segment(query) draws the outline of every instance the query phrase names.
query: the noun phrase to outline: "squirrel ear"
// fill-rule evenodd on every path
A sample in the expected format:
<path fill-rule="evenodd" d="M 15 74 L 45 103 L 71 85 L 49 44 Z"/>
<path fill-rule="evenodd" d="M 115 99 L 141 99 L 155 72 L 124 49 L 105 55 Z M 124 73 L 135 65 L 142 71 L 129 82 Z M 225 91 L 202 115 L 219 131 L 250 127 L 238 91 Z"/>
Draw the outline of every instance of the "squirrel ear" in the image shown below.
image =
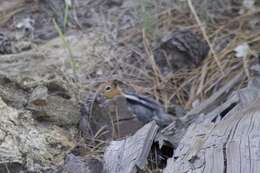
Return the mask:
<path fill-rule="evenodd" d="M 116 79 L 112 81 L 112 83 L 116 88 L 121 82 L 122 84 L 122 82 Z"/>

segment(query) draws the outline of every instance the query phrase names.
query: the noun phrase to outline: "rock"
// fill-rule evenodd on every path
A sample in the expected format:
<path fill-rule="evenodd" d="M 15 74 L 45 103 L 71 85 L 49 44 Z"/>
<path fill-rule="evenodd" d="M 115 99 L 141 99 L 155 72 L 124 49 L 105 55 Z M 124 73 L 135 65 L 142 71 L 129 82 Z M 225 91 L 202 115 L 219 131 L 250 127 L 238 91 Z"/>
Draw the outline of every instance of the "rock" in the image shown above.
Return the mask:
<path fill-rule="evenodd" d="M 18 53 L 23 51 L 27 51 L 31 49 L 32 49 L 33 45 L 30 41 L 17 41 L 19 42 L 15 42 L 14 45 L 14 53 Z"/>
<path fill-rule="evenodd" d="M 23 108 L 27 103 L 28 96 L 28 92 L 22 88 L 19 84 L 11 80 L 7 77 L 4 75 L 0 75 L 0 96 L 4 102 L 13 107 L 19 109 Z"/>
<path fill-rule="evenodd" d="M 31 38 L 32 40 L 34 32 L 34 28 L 35 20 L 32 18 L 28 17 L 21 20 L 21 21 L 16 24 L 16 39 L 19 40 L 27 38 Z"/>
<path fill-rule="evenodd" d="M 18 109 L 27 109 L 33 112 L 34 117 L 38 120 L 42 120 L 49 121 L 61 126 L 72 125 L 78 124 L 80 116 L 79 106 L 76 100 L 75 92 L 75 88 L 63 80 L 61 76 L 57 75 L 54 64 L 58 65 L 61 61 L 57 60 L 52 62 L 47 58 L 32 51 L 11 55 L 5 55 L 0 58 L 0 95 L 7 104 Z M 46 89 L 40 89 L 40 86 L 44 86 Z M 40 105 L 44 103 L 44 105 Z"/>
<path fill-rule="evenodd" d="M 43 121 L 52 122 L 52 123 L 60 126 L 77 125 L 79 122 L 80 117 L 79 106 L 74 103 L 70 100 L 57 96 L 47 96 L 45 100 L 43 99 L 38 99 L 31 102 L 30 102 L 26 108 L 32 112 L 34 116 L 34 118 L 40 121 Z"/>
<path fill-rule="evenodd" d="M 172 71 L 174 72 L 175 71 L 181 68 L 186 67 L 192 67 L 200 65 L 205 57 L 207 56 L 209 49 L 209 48 L 206 42 L 202 40 L 190 30 L 181 30 L 174 32 L 170 37 L 164 38 L 162 39 L 162 43 L 154 50 L 155 58 L 155 60 L 160 69 L 162 73 L 166 73 L 166 74 Z"/>
<path fill-rule="evenodd" d="M 94 158 L 85 158 L 73 155 L 74 154 L 68 154 L 65 159 L 65 162 L 63 167 L 56 173 L 60 172 L 58 173 L 102 173 L 103 171 L 103 166 L 102 162 Z"/>
<path fill-rule="evenodd" d="M 8 105 L 21 110 L 26 109 L 32 111 L 35 119 L 40 120 L 48 121 L 54 124 L 62 126 L 71 125 L 77 125 L 79 121 L 80 115 L 79 107 L 74 101 L 70 100 L 70 94 L 60 85 L 56 83 L 51 83 L 45 84 L 48 86 L 41 85 L 37 86 L 31 93 L 27 90 L 23 88 L 20 84 L 9 79 L 4 75 L 0 75 L 0 95 L 3 99 Z M 49 87 L 50 89 L 46 88 Z"/>
<path fill-rule="evenodd" d="M 0 34 L 0 54 L 8 54 L 12 53 L 12 45 L 11 41 L 5 34 L 1 33 Z"/>
<path fill-rule="evenodd" d="M 59 127 L 54 125 L 40 124 L 33 119 L 29 111 L 19 112 L 14 109 L 8 106 L 0 99 L 0 165 L 0 170 L 4 170 L 4 167 L 7 166 L 10 172 L 20 172 L 17 170 L 22 170 L 24 169 L 32 171 L 38 171 L 45 167 L 49 167 L 53 165 L 58 165 L 63 159 L 66 153 L 76 145 L 72 141 L 72 136 L 68 132 L 63 129 Z M 6 170 L 2 172 L 7 172 Z"/>
<path fill-rule="evenodd" d="M 74 73 L 62 41 L 60 38 L 53 40 L 42 46 L 15 54 L 1 55 L 0 62 L 0 97 L 2 97 L 0 104 L 0 171 L 7 172 L 4 166 L 7 165 L 14 168 L 9 168 L 10 172 L 20 172 L 16 170 L 35 171 L 43 172 L 50 167 L 56 167 L 61 164 L 64 160 L 65 153 L 69 153 L 74 146 L 73 138 L 78 131 L 74 128 L 78 125 L 80 116 L 79 101 L 79 94 L 81 90 L 78 85 L 82 86 L 80 82 L 86 82 L 86 74 L 90 74 L 96 70 L 96 64 L 102 61 L 104 56 L 109 56 L 109 49 L 107 45 L 102 42 L 97 34 L 82 35 L 80 34 L 71 35 L 65 38 L 70 44 L 75 59 L 80 65 L 78 70 Z M 1 106 L 5 109 L 10 111 L 7 113 L 2 113 Z M 79 81 L 75 82 L 75 75 L 79 75 Z"/>
<path fill-rule="evenodd" d="M 47 105 L 48 89 L 47 87 L 43 86 L 37 86 L 33 91 L 29 99 L 29 103 L 33 104 L 34 105 L 41 106 L 45 106 Z"/>

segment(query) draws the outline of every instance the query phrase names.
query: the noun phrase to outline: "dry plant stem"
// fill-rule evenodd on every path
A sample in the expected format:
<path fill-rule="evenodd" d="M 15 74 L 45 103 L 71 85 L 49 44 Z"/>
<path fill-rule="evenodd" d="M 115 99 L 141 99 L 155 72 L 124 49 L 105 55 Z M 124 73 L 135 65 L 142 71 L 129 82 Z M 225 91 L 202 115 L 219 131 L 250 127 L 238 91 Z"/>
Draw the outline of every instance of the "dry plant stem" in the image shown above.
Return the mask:
<path fill-rule="evenodd" d="M 229 20 L 230 21 L 226 21 L 228 22 L 218 28 L 217 30 L 212 33 L 209 37 L 210 38 L 214 36 L 218 33 L 223 30 L 228 26 L 234 22 L 240 21 L 245 18 L 256 14 L 260 12 L 260 9 L 258 9 L 254 11 L 249 11 L 249 12 L 243 15 L 239 15 L 239 16 Z"/>
<path fill-rule="evenodd" d="M 111 114 L 109 112 L 109 117 L 111 122 L 112 128 L 112 139 L 115 139 L 116 137 L 116 130 L 115 123 Z"/>
<path fill-rule="evenodd" d="M 7 171 L 7 173 L 10 173 L 10 171 L 7 164 L 6 163 L 4 164 Z"/>
<path fill-rule="evenodd" d="M 97 144 L 94 146 L 93 147 L 91 150 L 93 152 L 97 151 L 103 144 L 104 143 L 100 143 L 98 144 Z"/>
<path fill-rule="evenodd" d="M 133 70 L 135 70 L 139 72 L 140 74 L 144 75 L 147 79 L 152 80 L 153 79 L 147 72 L 136 67 L 134 65 L 128 64 L 122 61 L 123 62 L 119 62 L 123 64 L 122 65 L 126 66 L 127 69 L 127 67 Z M 128 74 L 129 76 L 129 73 Z"/>
<path fill-rule="evenodd" d="M 248 55 L 242 58 L 243 60 L 243 67 L 246 75 L 249 80 L 251 78 L 250 75 L 248 63 Z"/>
<path fill-rule="evenodd" d="M 191 89 L 190 87 L 189 97 L 185 104 L 185 108 L 189 108 L 188 109 L 192 108 L 192 105 L 196 97 L 196 87 L 197 87 L 194 81 L 192 83 Z"/>
<path fill-rule="evenodd" d="M 161 77 L 159 73 L 159 70 L 155 62 L 153 54 L 151 48 L 149 44 L 149 42 L 146 36 L 146 34 L 144 30 L 144 28 L 142 32 L 143 34 L 143 39 L 144 47 L 149 59 L 153 69 L 155 75 L 155 79 L 158 87 L 160 83 L 160 77 Z"/>
<path fill-rule="evenodd" d="M 99 137 L 100 136 L 104 135 L 102 133 L 106 128 L 106 126 L 102 126 L 96 133 L 94 136 L 94 139 Z"/>
<path fill-rule="evenodd" d="M 202 71 L 201 74 L 200 83 L 196 93 L 196 95 L 199 95 L 202 91 L 204 87 L 204 84 L 205 80 L 208 70 L 207 69 L 208 65 L 209 64 L 205 63 L 202 68 L 201 71 Z"/>
<path fill-rule="evenodd" d="M 116 106 L 116 123 L 117 133 L 117 137 L 120 137 L 120 133 L 119 120 L 119 113 L 118 106 Z"/>
<path fill-rule="evenodd" d="M 257 33 L 255 34 L 249 37 L 252 37 L 249 39 L 253 39 L 247 42 L 249 43 L 247 44 L 251 44 L 260 40 L 260 30 L 259 32 L 255 32 Z"/>
<path fill-rule="evenodd" d="M 99 87 L 97 91 L 96 91 L 92 102 L 90 106 L 89 119 L 91 119 L 93 115 L 93 110 L 95 101 L 97 97 L 101 90 L 101 87 Z"/>
<path fill-rule="evenodd" d="M 92 142 L 98 142 L 103 144 L 107 144 L 110 142 L 99 139 L 95 138 L 85 137 L 86 140 L 91 141 L 87 144 L 90 145 L 89 143 Z"/>
<path fill-rule="evenodd" d="M 70 61 L 72 68 L 74 77 L 76 81 L 78 81 L 78 77 L 76 69 L 76 62 L 74 56 L 72 52 L 72 50 L 69 44 L 66 40 L 64 34 L 59 26 L 55 20 L 54 18 L 53 20 L 54 26 L 59 35 L 59 36 L 61 39 L 65 48 L 68 52 L 70 60 Z"/>
<path fill-rule="evenodd" d="M 224 71 L 218 58 L 215 52 L 211 43 L 210 42 L 209 37 L 208 37 L 205 29 L 202 24 L 202 23 L 199 18 L 195 9 L 192 4 L 191 0 L 187 0 L 188 2 L 189 7 L 191 11 L 195 18 L 195 19 L 199 26 L 202 32 L 204 38 L 207 42 L 209 46 L 211 53 L 220 69 L 222 73 L 222 75 L 224 75 Z"/>
<path fill-rule="evenodd" d="M 195 76 L 191 78 L 186 80 L 186 81 L 181 84 L 181 86 L 176 89 L 174 93 L 170 96 L 167 104 L 169 104 L 172 99 L 176 96 L 178 96 L 178 95 L 181 90 L 182 89 L 184 89 L 182 88 L 191 82 L 195 79 L 196 79 L 196 76 Z"/>

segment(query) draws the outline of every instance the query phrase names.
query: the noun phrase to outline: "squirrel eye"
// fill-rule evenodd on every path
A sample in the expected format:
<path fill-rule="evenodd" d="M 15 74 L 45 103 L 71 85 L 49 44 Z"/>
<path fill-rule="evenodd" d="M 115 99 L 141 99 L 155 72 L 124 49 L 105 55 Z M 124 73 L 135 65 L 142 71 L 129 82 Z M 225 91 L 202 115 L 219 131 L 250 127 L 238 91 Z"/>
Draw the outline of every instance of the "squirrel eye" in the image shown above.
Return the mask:
<path fill-rule="evenodd" d="M 110 91 L 111 90 L 111 86 L 106 86 L 105 89 L 106 91 Z"/>

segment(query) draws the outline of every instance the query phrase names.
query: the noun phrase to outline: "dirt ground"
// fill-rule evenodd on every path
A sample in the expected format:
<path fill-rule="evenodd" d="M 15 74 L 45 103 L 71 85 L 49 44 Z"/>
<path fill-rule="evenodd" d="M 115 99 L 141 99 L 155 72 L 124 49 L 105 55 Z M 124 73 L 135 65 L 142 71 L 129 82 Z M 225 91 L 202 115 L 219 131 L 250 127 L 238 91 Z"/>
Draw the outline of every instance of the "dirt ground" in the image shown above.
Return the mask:
<path fill-rule="evenodd" d="M 260 41 L 260 2 L 255 0 L 199 0 L 195 1 L 185 0 L 52 0 L 1 0 L 0 5 L 0 115 L 0 172 L 38 172 L 59 173 L 86 172 L 97 173 L 103 171 L 103 155 L 106 147 L 111 140 L 117 140 L 133 134 L 142 126 L 135 121 L 128 121 L 115 127 L 113 123 L 115 109 L 102 107 L 103 102 L 99 100 L 100 85 L 109 80 L 116 80 L 124 90 L 133 91 L 152 97 L 161 103 L 166 111 L 176 117 L 181 117 L 217 92 L 241 72 L 243 72 L 238 81 L 224 96 L 208 108 L 207 113 L 215 106 L 222 104 L 226 101 L 230 93 L 246 86 L 252 77 L 250 66 L 259 63 Z M 166 165 L 166 160 L 161 164 L 151 164 L 146 167 L 147 172 L 161 172 Z M 119 116 L 129 114 L 126 107 L 120 102 Z M 178 145 L 178 141 L 173 143 Z"/>

